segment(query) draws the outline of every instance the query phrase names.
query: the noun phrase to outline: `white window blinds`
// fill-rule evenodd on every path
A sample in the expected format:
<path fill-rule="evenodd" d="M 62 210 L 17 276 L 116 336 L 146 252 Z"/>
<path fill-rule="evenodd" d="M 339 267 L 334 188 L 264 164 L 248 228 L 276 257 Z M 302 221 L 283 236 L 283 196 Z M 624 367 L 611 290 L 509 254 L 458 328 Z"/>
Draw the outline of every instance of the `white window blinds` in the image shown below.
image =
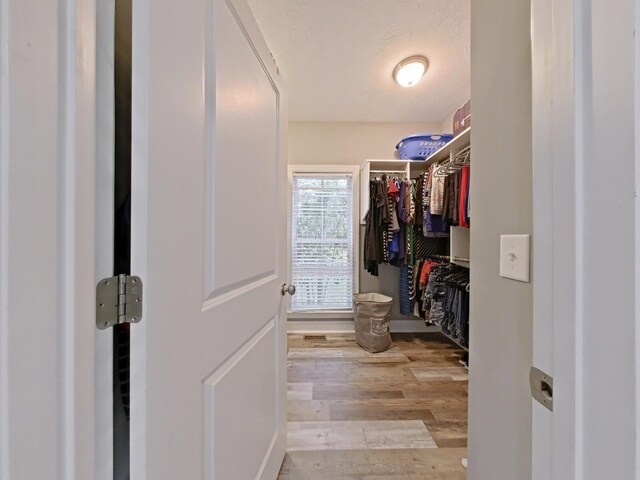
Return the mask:
<path fill-rule="evenodd" d="M 292 209 L 292 250 L 291 254 L 292 282 L 298 288 L 291 301 L 291 310 L 295 312 L 327 310 L 352 310 L 354 263 L 353 196 L 351 174 L 301 174 L 293 174 Z"/>

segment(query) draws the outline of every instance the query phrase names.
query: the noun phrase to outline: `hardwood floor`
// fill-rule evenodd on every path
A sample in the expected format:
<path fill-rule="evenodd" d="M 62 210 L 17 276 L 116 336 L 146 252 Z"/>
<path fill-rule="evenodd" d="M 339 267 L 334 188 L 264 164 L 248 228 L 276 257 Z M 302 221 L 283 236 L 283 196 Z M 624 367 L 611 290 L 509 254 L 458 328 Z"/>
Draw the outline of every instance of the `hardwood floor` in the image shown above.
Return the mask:
<path fill-rule="evenodd" d="M 466 456 L 467 434 L 467 370 L 458 363 L 463 351 L 440 333 L 424 334 L 393 334 L 393 348 L 380 354 L 370 354 L 356 345 L 354 334 L 328 334 L 325 338 L 306 338 L 302 335 L 288 335 L 288 444 L 287 453 L 278 480 L 355 479 L 362 480 L 467 479 L 460 460 Z"/>

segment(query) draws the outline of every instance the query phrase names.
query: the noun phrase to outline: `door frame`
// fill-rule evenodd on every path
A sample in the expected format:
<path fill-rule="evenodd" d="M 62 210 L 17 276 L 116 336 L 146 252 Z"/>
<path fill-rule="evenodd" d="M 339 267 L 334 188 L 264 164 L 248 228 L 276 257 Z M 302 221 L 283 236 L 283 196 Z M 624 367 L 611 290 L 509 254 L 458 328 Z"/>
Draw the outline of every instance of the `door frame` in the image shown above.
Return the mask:
<path fill-rule="evenodd" d="M 287 189 L 287 276 L 292 282 L 292 264 L 291 260 L 292 242 L 292 214 L 293 178 L 296 173 L 313 174 L 351 174 L 352 182 L 353 232 L 354 237 L 353 252 L 354 261 L 353 270 L 353 294 L 359 293 L 360 273 L 359 265 L 360 233 L 359 213 L 360 189 L 360 167 L 356 165 L 297 164 L 288 166 Z M 286 299 L 287 315 L 297 319 L 343 319 L 352 317 L 353 311 L 331 311 L 291 312 L 291 297 Z M 328 323 L 322 321 L 323 326 Z"/>
<path fill-rule="evenodd" d="M 640 343 L 638 323 L 640 310 L 639 239 L 640 210 L 634 194 L 640 184 L 638 156 L 640 152 L 640 80 L 638 75 L 640 52 L 633 33 L 640 26 L 638 1 L 622 0 L 607 4 L 578 0 L 532 0 L 533 157 L 534 195 L 534 304 L 533 365 L 554 376 L 553 414 L 533 401 L 533 480 L 617 478 L 635 478 L 640 446 L 637 437 L 639 421 L 637 405 L 640 362 L 636 354 Z M 614 327 L 605 323 L 615 320 Z"/>
<path fill-rule="evenodd" d="M 97 2 L 81 0 L 54 2 L 0 0 L 0 280 L 0 478 L 93 478 L 101 480 L 112 479 L 111 331 L 98 331 L 95 324 L 95 286 L 98 279 L 112 274 L 112 179 L 108 154 L 110 90 L 102 83 L 108 76 L 108 47 L 100 43 L 108 23 L 98 12 Z"/>

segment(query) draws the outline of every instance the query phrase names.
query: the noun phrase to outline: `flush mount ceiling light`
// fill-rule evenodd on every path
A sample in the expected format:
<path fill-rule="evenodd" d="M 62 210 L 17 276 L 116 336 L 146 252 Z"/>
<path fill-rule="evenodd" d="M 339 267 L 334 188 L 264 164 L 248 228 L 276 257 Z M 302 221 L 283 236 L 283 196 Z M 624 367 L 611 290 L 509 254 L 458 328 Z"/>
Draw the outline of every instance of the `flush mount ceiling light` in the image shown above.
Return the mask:
<path fill-rule="evenodd" d="M 428 66 L 428 62 L 426 58 L 422 56 L 412 56 L 400 62 L 394 69 L 393 74 L 394 79 L 403 87 L 411 87 L 417 84 L 424 74 Z"/>

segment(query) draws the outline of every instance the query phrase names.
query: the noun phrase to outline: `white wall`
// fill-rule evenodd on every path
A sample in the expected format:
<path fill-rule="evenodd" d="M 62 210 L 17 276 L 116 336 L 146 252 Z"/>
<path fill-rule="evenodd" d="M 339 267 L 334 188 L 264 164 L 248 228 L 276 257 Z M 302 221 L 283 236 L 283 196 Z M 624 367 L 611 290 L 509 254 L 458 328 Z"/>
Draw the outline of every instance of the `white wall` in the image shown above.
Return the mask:
<path fill-rule="evenodd" d="M 403 137 L 418 133 L 441 133 L 441 125 L 436 123 L 361 123 L 339 122 L 290 122 L 289 127 L 289 164 L 350 164 L 361 165 L 365 159 L 391 159 L 396 158 L 395 146 Z"/>
<path fill-rule="evenodd" d="M 457 110 L 457 107 L 446 119 L 442 121 L 440 125 L 440 129 L 442 133 L 452 133 L 453 131 L 453 119 L 455 114 Z"/>
<path fill-rule="evenodd" d="M 440 124 L 420 123 L 359 123 L 337 122 L 290 122 L 289 127 L 289 164 L 330 164 L 361 165 L 365 159 L 396 159 L 395 146 L 403 137 L 418 133 L 441 133 Z M 361 254 L 358 258 L 360 274 L 360 292 L 378 292 L 398 298 L 399 282 L 399 268 L 381 264 L 378 278 L 371 275 L 362 267 Z M 400 314 L 397 302 L 394 302 L 393 319 L 409 318 Z M 364 228 L 360 230 L 360 247 L 364 245 Z M 296 319 L 295 315 L 290 315 L 289 319 Z"/>
<path fill-rule="evenodd" d="M 469 480 L 526 480 L 531 478 L 531 399 L 528 380 L 532 357 L 532 285 L 499 277 L 499 234 L 532 234 L 531 86 L 530 3 L 505 0 L 481 0 L 472 3 L 471 16 L 472 79 L 471 86 L 473 124 L 472 137 L 473 165 L 471 179 L 472 226 L 471 232 L 470 377 L 469 435 Z"/>

